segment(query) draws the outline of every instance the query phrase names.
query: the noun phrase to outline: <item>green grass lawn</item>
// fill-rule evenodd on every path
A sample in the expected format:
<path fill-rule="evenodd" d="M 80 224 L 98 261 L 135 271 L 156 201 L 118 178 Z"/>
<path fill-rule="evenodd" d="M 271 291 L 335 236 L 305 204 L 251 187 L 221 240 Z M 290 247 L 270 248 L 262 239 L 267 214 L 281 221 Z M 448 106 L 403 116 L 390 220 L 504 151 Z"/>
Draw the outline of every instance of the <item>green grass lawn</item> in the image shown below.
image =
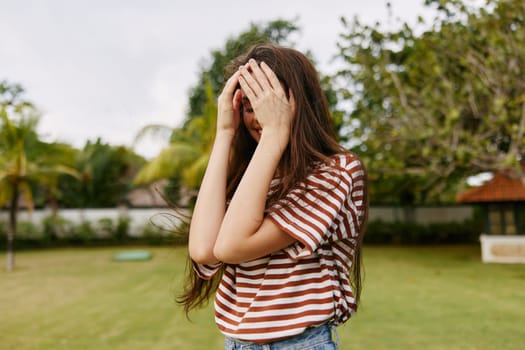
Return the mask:
<path fill-rule="evenodd" d="M 223 338 L 214 325 L 212 306 L 193 314 L 192 322 L 187 321 L 181 310 L 174 304 L 174 295 L 180 290 L 185 263 L 185 248 L 148 248 L 153 254 L 153 260 L 138 262 L 112 262 L 111 255 L 125 248 L 67 249 L 19 252 L 16 257 L 16 270 L 9 274 L 0 268 L 0 349 L 97 349 L 159 349 L 223 349 Z M 437 247 L 367 247 L 365 254 L 366 273 L 362 307 L 354 318 L 339 329 L 341 349 L 390 349 L 525 349 L 525 265 L 509 265 L 481 264 L 478 246 Z M 1 264 L 5 265 L 5 254 L 0 254 Z"/>

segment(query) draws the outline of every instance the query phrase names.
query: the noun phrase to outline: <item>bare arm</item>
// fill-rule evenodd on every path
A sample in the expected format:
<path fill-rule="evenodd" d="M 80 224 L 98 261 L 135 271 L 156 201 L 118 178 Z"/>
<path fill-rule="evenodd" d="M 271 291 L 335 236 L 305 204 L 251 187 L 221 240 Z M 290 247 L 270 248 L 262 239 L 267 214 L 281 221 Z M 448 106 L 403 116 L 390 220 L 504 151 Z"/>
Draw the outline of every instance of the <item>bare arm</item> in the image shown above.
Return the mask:
<path fill-rule="evenodd" d="M 264 130 L 262 138 L 230 204 L 222 223 L 214 250 L 214 254 L 219 260 L 229 263 L 238 263 L 248 261 L 282 249 L 294 242 L 294 238 L 281 230 L 270 220 L 264 218 L 264 212 L 269 186 L 280 158 L 280 151 L 277 149 L 275 139 L 271 136 L 266 137 Z"/>
<path fill-rule="evenodd" d="M 267 193 L 283 153 L 289 141 L 290 127 L 295 108 L 293 96 L 288 100 L 284 91 L 273 71 L 263 63 L 260 68 L 256 62 L 252 61 L 248 64 L 252 71 L 242 68 L 239 81 L 243 90 L 250 100 L 262 129 L 262 136 L 250 163 L 232 199 L 220 228 L 216 243 L 213 251 L 215 256 L 221 261 L 229 263 L 238 263 L 250 260 L 279 250 L 289 245 L 295 241 L 291 236 L 281 230 L 270 220 L 264 218 L 264 213 Z"/>
<path fill-rule="evenodd" d="M 213 254 L 213 250 L 224 215 L 226 203 L 226 190 L 228 159 L 232 141 L 240 122 L 240 114 L 239 110 L 241 94 L 236 88 L 238 81 L 239 73 L 235 73 L 227 82 L 218 101 L 219 106 L 216 137 L 210 158 L 199 192 L 191 221 L 189 237 L 189 252 L 192 259 L 196 262 L 203 264 L 215 263 L 219 261 Z"/>

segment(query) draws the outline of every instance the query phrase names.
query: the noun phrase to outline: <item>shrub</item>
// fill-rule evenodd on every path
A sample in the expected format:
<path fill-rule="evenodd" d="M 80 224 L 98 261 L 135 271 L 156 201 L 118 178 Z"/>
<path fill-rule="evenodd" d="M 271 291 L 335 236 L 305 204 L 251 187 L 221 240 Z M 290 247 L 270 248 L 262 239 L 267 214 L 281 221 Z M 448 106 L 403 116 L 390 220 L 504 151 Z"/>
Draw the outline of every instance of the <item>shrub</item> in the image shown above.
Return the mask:
<path fill-rule="evenodd" d="M 131 217 L 124 217 L 120 216 L 117 221 L 117 222 L 113 236 L 115 240 L 120 242 L 124 241 L 128 238 L 129 234 L 129 230 L 131 221 Z"/>
<path fill-rule="evenodd" d="M 115 226 L 113 222 L 113 219 L 109 218 L 102 218 L 97 221 L 95 235 L 99 238 L 107 238 L 112 237 L 115 231 Z"/>
<path fill-rule="evenodd" d="M 78 243 L 83 244 L 92 242 L 96 238 L 96 234 L 90 221 L 84 221 L 78 225 L 73 228 L 70 237 L 70 241 L 73 243 Z"/>
<path fill-rule="evenodd" d="M 142 233 L 141 237 L 149 244 L 155 245 L 168 244 L 172 245 L 181 244 L 187 244 L 187 235 L 179 234 L 178 228 L 169 229 L 161 227 L 151 223 L 146 223 L 142 228 Z"/>
<path fill-rule="evenodd" d="M 64 237 L 72 232 L 74 226 L 72 222 L 60 216 L 55 216 L 51 215 L 42 219 L 41 226 L 42 224 L 42 229 L 43 239 L 47 242 L 55 242 Z"/>
<path fill-rule="evenodd" d="M 14 238 L 38 239 L 42 237 L 42 234 L 37 225 L 36 225 L 29 221 L 20 220 L 17 222 L 16 235 L 17 237 Z"/>
<path fill-rule="evenodd" d="M 379 220 L 369 222 L 364 239 L 365 243 L 374 244 L 447 244 L 476 243 L 482 230 L 480 225 L 473 220 L 467 220 L 460 223 L 456 222 L 444 223 L 422 224 L 411 222 L 386 222 Z"/>

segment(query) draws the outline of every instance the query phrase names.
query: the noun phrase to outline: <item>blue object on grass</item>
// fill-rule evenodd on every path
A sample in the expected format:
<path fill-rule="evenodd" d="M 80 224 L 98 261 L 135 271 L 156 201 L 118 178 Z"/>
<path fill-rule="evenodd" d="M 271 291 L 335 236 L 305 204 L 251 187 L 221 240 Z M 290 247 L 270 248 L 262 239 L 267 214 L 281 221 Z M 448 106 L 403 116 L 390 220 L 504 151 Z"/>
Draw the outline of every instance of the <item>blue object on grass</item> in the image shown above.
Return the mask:
<path fill-rule="evenodd" d="M 117 261 L 143 261 L 148 260 L 152 258 L 152 254 L 148 251 L 142 250 L 136 250 L 132 251 L 126 251 L 113 254 L 112 259 L 112 260 Z"/>

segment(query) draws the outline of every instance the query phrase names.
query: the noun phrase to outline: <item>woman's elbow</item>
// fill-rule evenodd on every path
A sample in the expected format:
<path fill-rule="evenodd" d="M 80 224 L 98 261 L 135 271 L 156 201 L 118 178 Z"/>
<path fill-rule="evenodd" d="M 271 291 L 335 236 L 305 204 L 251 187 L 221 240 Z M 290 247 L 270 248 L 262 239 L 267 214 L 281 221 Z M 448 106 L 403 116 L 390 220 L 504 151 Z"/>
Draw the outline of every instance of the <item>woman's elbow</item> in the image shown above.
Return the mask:
<path fill-rule="evenodd" d="M 218 260 L 227 264 L 237 264 L 241 262 L 240 257 L 238 253 L 236 253 L 234 245 L 223 242 L 218 241 L 215 245 L 213 250 L 213 254 Z"/>
<path fill-rule="evenodd" d="M 220 261 L 220 260 L 216 258 L 212 251 L 208 249 L 198 248 L 200 247 L 193 248 L 190 246 L 189 250 L 189 254 L 192 261 L 199 264 L 214 264 Z"/>

